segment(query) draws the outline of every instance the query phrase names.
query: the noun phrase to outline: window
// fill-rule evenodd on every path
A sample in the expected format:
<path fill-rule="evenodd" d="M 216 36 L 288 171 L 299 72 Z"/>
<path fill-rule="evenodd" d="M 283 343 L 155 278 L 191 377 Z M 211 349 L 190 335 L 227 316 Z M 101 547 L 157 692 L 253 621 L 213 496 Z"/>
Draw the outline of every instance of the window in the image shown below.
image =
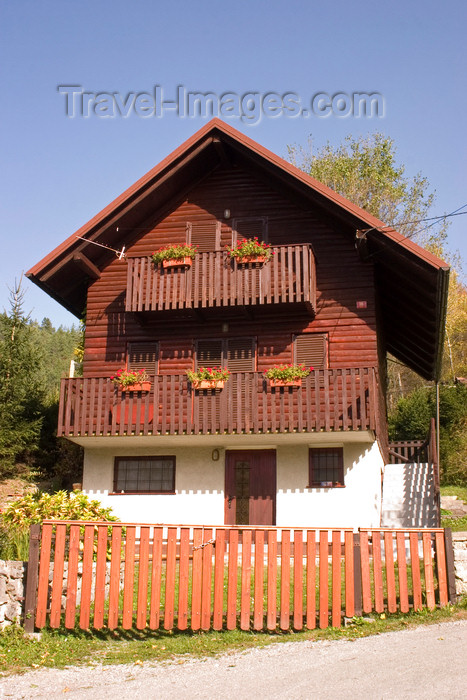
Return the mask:
<path fill-rule="evenodd" d="M 312 366 L 315 369 L 323 369 L 327 367 L 327 336 L 324 334 L 320 334 L 308 333 L 310 334 L 297 335 L 294 340 L 294 362 L 297 364 L 304 364 L 308 367 Z"/>
<path fill-rule="evenodd" d="M 268 242 L 268 234 L 267 217 L 248 217 L 246 218 L 234 218 L 232 224 L 232 241 L 233 245 L 236 245 L 237 241 L 246 238 L 253 238 L 257 237 L 260 241 Z"/>
<path fill-rule="evenodd" d="M 221 222 L 214 220 L 206 222 L 187 222 L 187 241 L 193 245 L 198 247 L 198 252 L 209 252 L 221 249 L 220 248 Z"/>
<path fill-rule="evenodd" d="M 335 487 L 344 486 L 343 447 L 335 448 L 309 448 L 309 487 Z"/>
<path fill-rule="evenodd" d="M 163 456 L 161 457 L 121 457 L 115 458 L 114 479 L 114 493 L 175 493 L 175 456 Z"/>
<path fill-rule="evenodd" d="M 243 338 L 215 339 L 197 341 L 196 350 L 196 367 L 205 366 L 225 366 L 232 372 L 255 371 L 255 339 L 250 337 Z"/>
<path fill-rule="evenodd" d="M 128 347 L 128 358 L 127 369 L 130 371 L 136 371 L 145 369 L 148 375 L 152 376 L 157 374 L 158 354 L 158 343 L 131 343 Z"/>
<path fill-rule="evenodd" d="M 237 372 L 254 372 L 256 368 L 255 338 L 247 337 L 239 338 L 200 340 L 196 342 L 196 370 L 201 366 L 206 367 L 220 366 L 226 367 L 233 373 L 229 378 L 228 383 L 232 398 L 230 408 L 232 415 L 237 416 L 240 408 L 247 399 L 247 384 L 239 379 Z M 208 404 L 206 408 L 202 404 L 200 408 L 201 415 L 206 410 L 208 415 L 212 418 L 212 404 Z M 215 410 L 220 410 L 218 406 Z"/>

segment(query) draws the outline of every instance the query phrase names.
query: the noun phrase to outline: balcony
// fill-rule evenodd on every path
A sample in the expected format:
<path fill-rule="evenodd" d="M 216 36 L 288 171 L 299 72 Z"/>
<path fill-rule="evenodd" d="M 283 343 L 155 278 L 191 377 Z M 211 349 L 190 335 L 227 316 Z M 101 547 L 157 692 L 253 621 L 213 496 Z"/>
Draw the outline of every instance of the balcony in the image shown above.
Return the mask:
<path fill-rule="evenodd" d="M 164 311 L 178 309 L 198 309 L 216 307 L 250 306 L 268 304 L 304 304 L 313 314 L 316 306 L 316 284 L 314 256 L 310 245 L 273 246 L 271 260 L 263 264 L 239 264 L 229 256 L 227 251 L 206 252 L 197 254 L 190 268 L 163 269 L 154 265 L 149 257 L 128 258 L 128 272 L 125 310 L 135 312 Z"/>
<path fill-rule="evenodd" d="M 313 371 L 304 379 L 301 387 L 272 388 L 260 372 L 232 373 L 223 390 L 193 390 L 185 375 L 159 375 L 152 378 L 151 390 L 147 392 L 123 392 L 107 378 L 82 378 L 62 379 L 59 412 L 58 435 L 69 437 L 135 435 L 253 434 L 288 433 L 320 431 L 361 431 L 378 429 L 379 391 L 375 368 L 344 368 Z"/>

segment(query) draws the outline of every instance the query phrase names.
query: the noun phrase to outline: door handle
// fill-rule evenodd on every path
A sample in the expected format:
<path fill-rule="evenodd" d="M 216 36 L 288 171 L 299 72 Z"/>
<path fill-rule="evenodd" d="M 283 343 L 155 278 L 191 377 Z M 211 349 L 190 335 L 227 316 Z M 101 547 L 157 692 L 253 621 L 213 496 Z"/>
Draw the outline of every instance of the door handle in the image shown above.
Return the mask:
<path fill-rule="evenodd" d="M 228 499 L 228 508 L 231 509 L 231 504 L 233 499 L 234 498 L 230 496 Z"/>

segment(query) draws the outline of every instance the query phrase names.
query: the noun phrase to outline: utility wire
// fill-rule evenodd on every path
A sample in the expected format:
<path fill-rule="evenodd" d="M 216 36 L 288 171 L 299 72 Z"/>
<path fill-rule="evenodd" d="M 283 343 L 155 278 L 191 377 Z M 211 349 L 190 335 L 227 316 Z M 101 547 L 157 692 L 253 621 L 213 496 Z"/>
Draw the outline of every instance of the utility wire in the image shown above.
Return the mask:
<path fill-rule="evenodd" d="M 466 214 L 467 212 L 460 211 L 465 208 L 467 204 L 460 207 L 444 217 L 440 217 L 432 223 L 427 226 L 420 229 L 407 237 L 409 238 L 413 236 L 417 235 L 425 231 L 435 225 L 439 221 L 446 218 L 461 215 Z"/>
<path fill-rule="evenodd" d="M 359 229 L 359 233 L 367 233 L 375 230 L 380 232 L 384 232 L 401 228 L 408 225 L 422 223 L 428 221 L 432 221 L 433 223 L 405 237 L 410 238 L 427 229 L 434 225 L 439 221 L 448 218 L 467 214 L 467 212 L 462 212 L 461 210 L 467 207 L 467 203 L 450 213 L 432 217 L 423 218 L 418 220 L 402 222 L 391 226 L 372 227 L 365 229 Z"/>

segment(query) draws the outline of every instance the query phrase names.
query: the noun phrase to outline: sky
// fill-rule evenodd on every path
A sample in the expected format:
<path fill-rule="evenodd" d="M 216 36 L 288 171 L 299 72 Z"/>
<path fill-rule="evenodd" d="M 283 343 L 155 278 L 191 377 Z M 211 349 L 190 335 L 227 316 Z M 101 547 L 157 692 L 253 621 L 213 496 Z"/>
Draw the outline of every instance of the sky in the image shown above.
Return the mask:
<path fill-rule="evenodd" d="M 205 1 L 167 0 L 82 0 L 76 3 L 63 0 L 5 0 L 0 7 L 0 63 L 2 72 L 0 150 L 1 205 L 0 310 L 8 307 L 9 290 L 24 273 L 209 120 L 209 115 L 191 114 L 186 105 L 187 93 L 213 93 L 222 119 L 284 158 L 289 144 L 306 145 L 311 135 L 315 149 L 329 142 L 338 146 L 348 134 L 354 137 L 379 132 L 395 140 L 398 163 L 404 163 L 408 177 L 421 171 L 437 194 L 432 214 L 450 213 L 467 204 L 466 178 L 467 148 L 465 75 L 467 63 L 465 33 L 467 6 L 459 0 L 380 3 L 336 0 L 332 3 L 270 0 Z M 78 320 L 26 279 L 24 309 L 35 319 L 49 318 L 55 326 L 76 324 Z M 466 215 L 451 218 L 448 246 L 467 260 Z M 366 118 L 352 108 L 351 95 L 377 93 L 378 113 Z M 168 104 L 184 93 L 186 113 Z M 297 101 L 307 114 L 298 113 Z"/>

